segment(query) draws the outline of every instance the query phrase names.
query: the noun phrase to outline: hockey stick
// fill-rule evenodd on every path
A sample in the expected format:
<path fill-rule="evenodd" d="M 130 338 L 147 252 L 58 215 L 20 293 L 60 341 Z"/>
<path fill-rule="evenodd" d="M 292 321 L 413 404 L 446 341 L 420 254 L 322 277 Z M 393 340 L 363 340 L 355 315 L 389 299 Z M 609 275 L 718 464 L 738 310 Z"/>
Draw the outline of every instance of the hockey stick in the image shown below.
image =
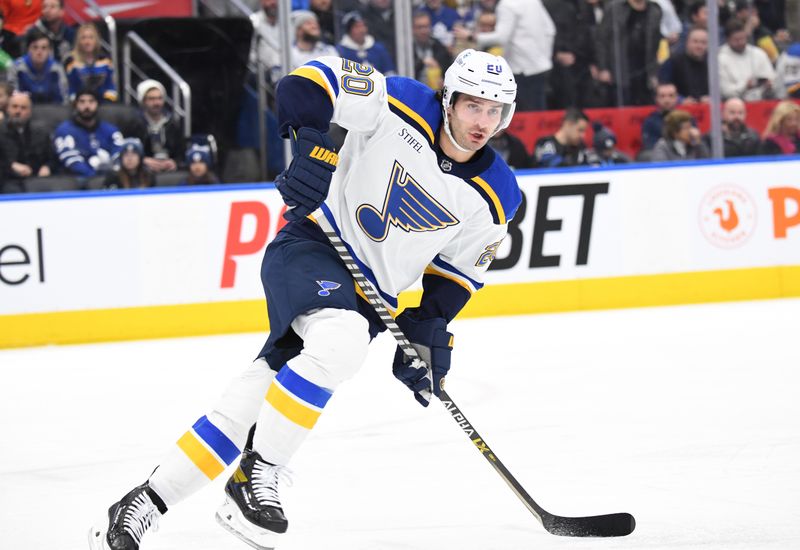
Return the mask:
<path fill-rule="evenodd" d="M 625 536 L 633 532 L 635 525 L 635 518 L 630 513 L 618 513 L 595 516 L 575 517 L 567 517 L 551 514 L 535 502 L 499 459 L 467 419 L 443 387 L 440 393 L 440 400 L 462 430 L 505 482 L 548 532 L 554 535 L 576 537 L 612 537 Z M 320 209 L 312 215 L 328 238 L 354 279 L 408 358 L 415 359 L 420 357 L 391 316 L 371 282 L 365 277 L 354 260 L 349 250 L 335 231 Z"/>

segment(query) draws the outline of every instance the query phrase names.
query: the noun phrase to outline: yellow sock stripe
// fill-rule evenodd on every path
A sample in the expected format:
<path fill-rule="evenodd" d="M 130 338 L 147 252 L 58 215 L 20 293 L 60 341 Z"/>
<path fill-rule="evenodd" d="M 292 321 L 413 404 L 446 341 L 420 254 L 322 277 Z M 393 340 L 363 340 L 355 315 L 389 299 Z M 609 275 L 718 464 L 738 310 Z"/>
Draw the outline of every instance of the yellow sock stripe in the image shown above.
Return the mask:
<path fill-rule="evenodd" d="M 220 462 L 194 435 L 191 431 L 188 431 L 178 440 L 177 445 L 200 470 L 211 480 L 215 479 L 218 475 L 224 471 L 225 465 Z"/>
<path fill-rule="evenodd" d="M 273 381 L 268 390 L 265 399 L 281 414 L 296 424 L 305 428 L 309 429 L 313 428 L 321 413 L 320 412 L 302 404 L 291 397 L 280 386 L 277 382 Z"/>

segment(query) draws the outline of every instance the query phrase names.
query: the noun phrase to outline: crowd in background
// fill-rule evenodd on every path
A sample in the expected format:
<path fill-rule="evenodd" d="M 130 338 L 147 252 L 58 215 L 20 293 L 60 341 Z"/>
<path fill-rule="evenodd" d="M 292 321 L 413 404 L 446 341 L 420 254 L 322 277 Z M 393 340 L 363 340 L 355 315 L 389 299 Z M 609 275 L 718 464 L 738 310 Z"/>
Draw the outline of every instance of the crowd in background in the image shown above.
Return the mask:
<path fill-rule="evenodd" d="M 800 98 L 800 42 L 794 42 L 787 28 L 785 0 L 718 0 L 720 34 L 710 37 L 706 0 L 414 0 L 411 25 L 414 77 L 437 90 L 443 84 L 443 73 L 460 50 L 476 47 L 506 57 L 518 83 L 517 112 L 565 110 L 559 130 L 536 141 L 531 155 L 517 136 L 502 131 L 490 143 L 515 168 L 618 164 L 632 160 L 616 148 L 616 137 L 610 129 L 588 118 L 585 108 L 655 105 L 642 124 L 642 147 L 635 159 L 656 161 L 709 158 L 710 139 L 699 132 L 691 115 L 679 107 L 709 102 L 708 55 L 710 40 L 719 43 L 719 85 L 725 102 L 722 113 L 725 156 L 795 154 L 800 146 L 800 107 L 795 99 Z M 23 191 L 28 179 L 62 173 L 93 182 L 90 188 L 151 187 L 160 175 L 181 172 L 174 184 L 215 183 L 213 146 L 187 143 L 166 103 L 166 89 L 158 80 L 146 80 L 137 86 L 138 123 L 122 129 L 102 118 L 102 106 L 118 101 L 113 62 L 102 46 L 102 34 L 92 21 L 75 26 L 65 23 L 63 0 L 0 0 L 0 188 L 5 192 Z M 265 69 L 266 80 L 272 87 L 283 74 L 321 55 L 338 55 L 373 67 L 389 76 L 397 73 L 393 0 L 292 0 L 290 68 L 282 68 L 277 0 L 244 0 L 254 11 L 251 62 Z M 747 101 L 781 99 L 763 132 L 745 126 Z M 63 105 L 72 113 L 53 129 L 39 125 L 34 114 L 41 105 Z M 585 143 L 590 127 L 594 138 Z"/>

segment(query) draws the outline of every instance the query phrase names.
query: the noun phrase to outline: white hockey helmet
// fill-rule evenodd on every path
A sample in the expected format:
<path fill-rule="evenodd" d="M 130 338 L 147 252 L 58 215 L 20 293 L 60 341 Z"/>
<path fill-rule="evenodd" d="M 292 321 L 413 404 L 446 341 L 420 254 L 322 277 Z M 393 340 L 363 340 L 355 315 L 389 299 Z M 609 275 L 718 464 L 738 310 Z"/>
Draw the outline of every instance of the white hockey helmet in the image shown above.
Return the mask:
<path fill-rule="evenodd" d="M 492 55 L 486 52 L 467 49 L 460 53 L 445 73 L 442 95 L 442 103 L 444 111 L 445 131 L 456 147 L 463 150 L 452 137 L 449 126 L 447 110 L 451 105 L 457 92 L 481 98 L 499 102 L 504 104 L 501 121 L 494 133 L 506 128 L 510 123 L 515 110 L 515 101 L 517 86 L 511 68 L 504 58 Z"/>

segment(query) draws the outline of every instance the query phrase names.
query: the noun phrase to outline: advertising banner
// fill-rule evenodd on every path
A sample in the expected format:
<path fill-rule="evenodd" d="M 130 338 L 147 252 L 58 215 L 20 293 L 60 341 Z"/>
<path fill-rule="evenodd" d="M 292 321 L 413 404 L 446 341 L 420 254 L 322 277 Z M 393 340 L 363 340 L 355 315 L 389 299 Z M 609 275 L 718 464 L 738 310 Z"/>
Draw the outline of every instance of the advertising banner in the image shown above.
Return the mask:
<path fill-rule="evenodd" d="M 470 316 L 651 305 L 800 295 L 800 159 L 776 161 L 645 166 L 609 170 L 524 171 L 517 176 L 525 198 L 488 272 L 485 288 L 476 294 L 462 314 Z M 265 329 L 266 319 L 259 273 L 264 248 L 284 224 L 282 199 L 270 184 L 258 185 L 12 196 L 0 199 L 0 346 L 240 331 Z M 405 301 L 419 299 L 418 291 Z"/>

